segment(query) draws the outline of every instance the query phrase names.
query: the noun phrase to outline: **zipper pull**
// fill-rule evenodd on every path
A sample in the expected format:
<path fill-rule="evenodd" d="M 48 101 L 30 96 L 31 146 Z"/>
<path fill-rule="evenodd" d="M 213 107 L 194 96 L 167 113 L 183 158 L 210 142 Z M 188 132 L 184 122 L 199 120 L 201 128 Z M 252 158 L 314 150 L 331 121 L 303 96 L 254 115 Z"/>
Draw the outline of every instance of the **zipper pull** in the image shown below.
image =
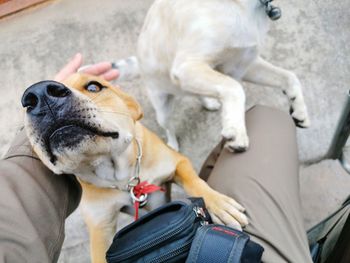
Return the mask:
<path fill-rule="evenodd" d="M 201 223 L 201 225 L 207 225 L 209 224 L 206 218 L 206 214 L 203 208 L 198 206 L 195 206 L 193 209 L 193 210 L 195 213 L 196 217 L 200 219 Z"/>

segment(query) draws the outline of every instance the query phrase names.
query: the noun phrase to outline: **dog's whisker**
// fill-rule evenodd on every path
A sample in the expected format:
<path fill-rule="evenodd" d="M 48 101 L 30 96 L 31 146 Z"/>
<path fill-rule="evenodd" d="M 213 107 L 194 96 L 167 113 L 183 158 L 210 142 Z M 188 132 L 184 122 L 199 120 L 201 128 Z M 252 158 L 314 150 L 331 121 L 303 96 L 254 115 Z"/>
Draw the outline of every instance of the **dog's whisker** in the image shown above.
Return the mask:
<path fill-rule="evenodd" d="M 110 113 L 115 114 L 124 115 L 131 118 L 130 114 L 126 112 L 122 111 L 118 111 L 102 110 L 97 110 L 97 112 L 104 113 Z"/>
<path fill-rule="evenodd" d="M 21 130 L 23 127 L 23 123 L 19 123 L 10 125 L 9 124 L 9 128 L 12 129 L 17 130 Z"/>
<path fill-rule="evenodd" d="M 102 92 L 98 93 L 95 97 L 91 98 L 92 101 L 96 103 L 97 102 L 98 102 L 96 99 L 101 96 L 102 93 L 100 93 Z"/>
<path fill-rule="evenodd" d="M 93 103 L 97 104 L 102 102 L 103 104 L 103 99 L 105 98 L 101 97 L 98 97 L 100 98 L 95 98 L 97 99 L 93 100 Z"/>

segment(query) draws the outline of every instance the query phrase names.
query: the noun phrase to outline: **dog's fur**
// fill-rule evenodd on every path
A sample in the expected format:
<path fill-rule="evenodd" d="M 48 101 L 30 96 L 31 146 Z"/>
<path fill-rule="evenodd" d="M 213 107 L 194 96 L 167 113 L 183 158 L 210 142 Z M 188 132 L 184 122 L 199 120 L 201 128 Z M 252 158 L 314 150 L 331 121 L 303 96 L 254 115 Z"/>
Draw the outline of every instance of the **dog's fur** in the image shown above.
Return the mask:
<path fill-rule="evenodd" d="M 175 95 L 191 94 L 201 97 L 204 107 L 210 110 L 217 110 L 222 103 L 222 136 L 227 139 L 226 147 L 231 151 L 243 151 L 248 147 L 249 143 L 245 125 L 245 95 L 241 81 L 245 81 L 274 87 L 281 88 L 290 101 L 293 118 L 299 127 L 308 127 L 310 123 L 304 101 L 300 82 L 294 73 L 272 65 L 259 56 L 259 48 L 265 37 L 269 27 L 269 17 L 265 14 L 265 9 L 259 0 L 156 0 L 149 11 L 138 41 L 138 56 L 116 62 L 115 66 L 120 69 L 121 77 L 132 77 L 140 73 L 146 85 L 150 99 L 156 111 L 158 123 L 167 131 L 168 144 L 177 150 L 178 144 L 174 130 L 168 120 L 171 113 Z"/>
<path fill-rule="evenodd" d="M 243 212 L 244 208 L 232 199 L 213 190 L 201 179 L 197 175 L 188 159 L 170 148 L 155 135 L 141 124 L 139 120 L 142 116 L 141 108 L 137 102 L 118 88 L 97 77 L 79 74 L 75 74 L 65 81 L 65 86 L 70 90 L 69 101 L 59 102 L 66 98 L 52 90 L 58 87 L 51 83 L 51 92 L 59 96 L 54 98 L 51 105 L 47 105 L 47 99 L 36 99 L 46 102 L 33 114 L 29 109 L 25 119 L 27 133 L 34 150 L 44 164 L 57 174 L 67 173 L 76 175 L 80 181 L 83 188 L 83 193 L 81 206 L 90 234 L 92 257 L 92 262 L 105 262 L 105 254 L 116 231 L 117 217 L 122 207 L 131 204 L 130 196 L 125 189 L 129 179 L 133 176 L 138 149 L 135 139 L 139 141 L 142 146 L 143 157 L 141 165 L 140 180 L 159 185 L 168 181 L 174 181 L 183 187 L 189 196 L 203 196 L 211 214 L 216 222 L 223 223 L 236 227 L 248 224 L 247 219 Z M 120 135 L 117 137 L 100 136 L 96 131 L 93 135 L 87 127 L 95 127 L 92 131 L 98 129 L 99 133 L 111 131 Z M 104 88 L 97 93 L 88 90 L 89 83 L 100 83 Z M 24 102 L 32 96 L 33 92 L 30 87 L 24 96 Z"/>

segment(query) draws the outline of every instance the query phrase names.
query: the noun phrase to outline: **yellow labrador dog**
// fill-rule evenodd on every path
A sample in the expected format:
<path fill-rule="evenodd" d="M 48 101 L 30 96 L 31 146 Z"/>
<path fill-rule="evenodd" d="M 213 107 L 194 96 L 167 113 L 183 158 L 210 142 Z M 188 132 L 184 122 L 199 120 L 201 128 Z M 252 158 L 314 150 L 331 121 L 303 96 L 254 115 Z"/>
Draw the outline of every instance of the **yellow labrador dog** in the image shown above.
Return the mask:
<path fill-rule="evenodd" d="M 183 187 L 189 196 L 201 196 L 205 199 L 208 209 L 216 222 L 223 223 L 236 227 L 245 226 L 248 222 L 243 207 L 232 199 L 213 190 L 201 179 L 197 175 L 188 159 L 170 148 L 139 122 L 142 116 L 142 112 L 138 103 L 131 97 L 118 88 L 97 77 L 79 74 L 74 74 L 62 84 L 54 81 L 44 81 L 33 85 L 26 90 L 22 98 L 22 103 L 26 110 L 25 126 L 29 138 L 34 150 L 46 166 L 57 174 L 75 174 L 80 181 L 83 188 L 82 207 L 83 214 L 89 229 L 93 262 L 105 262 L 105 254 L 116 231 L 116 220 L 121 208 L 127 205 L 131 205 L 131 199 L 126 189 L 129 181 L 134 175 L 138 157 L 142 151 L 140 179 L 158 185 L 168 181 L 174 181 Z"/>
<path fill-rule="evenodd" d="M 172 110 L 175 95 L 191 94 L 200 97 L 205 108 L 212 110 L 219 109 L 222 104 L 222 136 L 227 139 L 226 146 L 227 150 L 240 152 L 246 150 L 249 144 L 245 123 L 245 95 L 241 81 L 281 88 L 290 100 L 291 114 L 298 126 L 307 128 L 310 124 L 300 82 L 294 73 L 272 65 L 259 56 L 259 49 L 268 31 L 270 17 L 276 15 L 270 4 L 271 0 L 155 0 L 148 13 L 139 37 L 137 57 L 132 57 L 126 60 L 118 61 L 113 65 L 121 71 L 121 78 L 127 79 L 134 77 L 140 73 L 146 85 L 150 99 L 156 111 L 158 123 L 166 130 L 169 145 L 177 150 L 179 145 L 173 128 L 168 120 Z"/>

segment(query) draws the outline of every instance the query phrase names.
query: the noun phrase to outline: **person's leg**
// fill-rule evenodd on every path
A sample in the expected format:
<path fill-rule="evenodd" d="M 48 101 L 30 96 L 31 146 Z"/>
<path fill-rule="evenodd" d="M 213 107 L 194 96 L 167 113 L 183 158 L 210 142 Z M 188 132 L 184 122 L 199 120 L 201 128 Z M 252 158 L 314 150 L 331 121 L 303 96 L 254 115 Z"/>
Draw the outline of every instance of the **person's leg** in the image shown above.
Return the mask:
<path fill-rule="evenodd" d="M 308 243 L 301 213 L 298 172 L 299 168 L 295 130 L 294 123 L 288 115 L 277 110 L 266 107 L 256 106 L 246 114 L 247 128 L 251 143 L 247 152 L 235 154 L 217 148 L 202 169 L 201 178 L 209 177 L 207 181 L 209 185 L 218 191 L 233 197 L 246 208 L 250 223 L 244 230 L 251 235 L 253 240 L 262 245 L 265 249 L 263 257 L 263 262 L 312 262 L 308 247 Z M 213 166 L 214 157 L 218 156 L 215 165 Z M 210 167 L 214 167 L 209 175 Z"/>
<path fill-rule="evenodd" d="M 66 175 L 55 175 L 37 158 L 33 152 L 28 140 L 22 131 L 16 138 L 9 151 L 0 163 L 0 262 L 56 262 L 59 256 L 64 237 L 64 225 L 66 217 L 77 207 L 80 200 L 81 192 L 81 188 L 75 177 Z"/>

